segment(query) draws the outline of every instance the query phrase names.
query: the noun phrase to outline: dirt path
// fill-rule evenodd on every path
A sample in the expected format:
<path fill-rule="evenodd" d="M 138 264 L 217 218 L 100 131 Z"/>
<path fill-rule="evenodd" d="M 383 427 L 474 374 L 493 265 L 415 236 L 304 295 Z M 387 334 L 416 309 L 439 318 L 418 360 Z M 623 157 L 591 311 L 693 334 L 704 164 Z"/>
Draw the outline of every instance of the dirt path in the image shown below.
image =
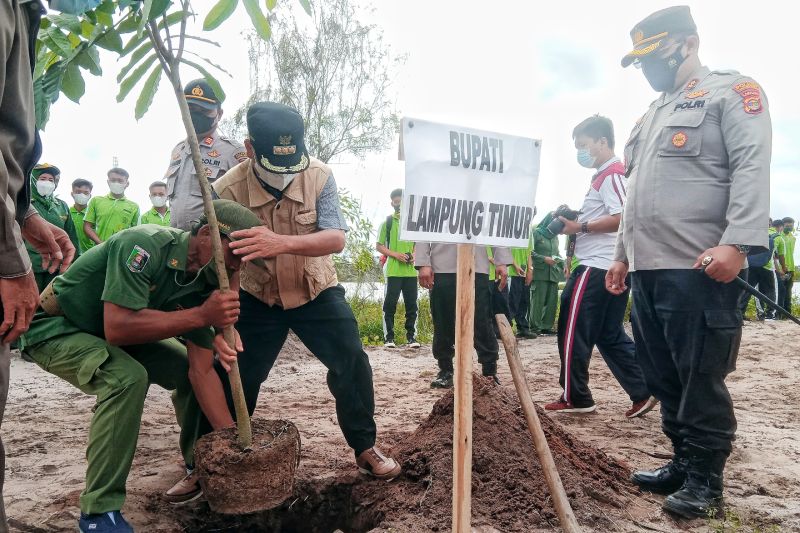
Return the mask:
<path fill-rule="evenodd" d="M 797 337 L 797 326 L 787 322 L 747 323 L 737 371 L 728 378 L 739 424 L 738 439 L 726 473 L 726 497 L 731 510 L 749 526 L 740 531 L 777 524 L 777 531 L 800 531 L 800 422 L 796 413 L 800 392 L 800 350 L 787 339 Z M 11 392 L 2 429 L 8 455 L 5 502 L 13 531 L 33 532 L 74 530 L 78 513 L 77 498 L 83 484 L 85 440 L 93 400 L 34 365 L 13 358 Z M 302 434 L 303 448 L 297 484 L 311 488 L 335 477 L 358 483 L 352 456 L 336 424 L 333 400 L 325 386 L 324 367 L 298 347 L 292 347 L 283 353 L 261 395 L 257 416 L 293 419 Z M 154 387 L 148 396 L 137 454 L 128 484 L 129 498 L 123 511 L 138 531 L 203 531 L 201 523 L 187 524 L 187 514 L 206 515 L 204 503 L 174 512 L 156 497 L 182 475 L 182 468 L 177 446 L 177 431 L 168 394 Z M 622 414 L 630 403 L 599 357 L 594 358 L 591 369 L 593 392 L 599 408 L 593 415 L 557 415 L 552 418 L 579 440 L 596 447 L 622 463 L 638 467 L 659 465 L 670 450 L 660 430 L 658 411 L 630 422 Z M 432 406 L 443 394 L 427 387 L 436 367 L 427 346 L 419 350 L 368 349 L 374 371 L 379 442 L 385 449 L 396 445 L 430 415 Z M 607 515 L 602 531 L 708 531 L 706 521 L 677 522 L 660 512 L 660 496 L 643 495 L 632 504 Z M 558 360 L 554 336 L 521 342 L 520 350 L 534 398 L 539 404 L 554 399 L 560 392 L 557 382 Z M 503 386 L 514 392 L 506 364 L 502 362 L 500 376 Z M 449 531 L 449 516 L 441 516 L 441 531 Z M 480 518 L 485 531 L 492 531 L 491 519 Z M 245 530 L 232 524 L 229 531 Z M 567 485 L 567 491 L 582 489 Z"/>

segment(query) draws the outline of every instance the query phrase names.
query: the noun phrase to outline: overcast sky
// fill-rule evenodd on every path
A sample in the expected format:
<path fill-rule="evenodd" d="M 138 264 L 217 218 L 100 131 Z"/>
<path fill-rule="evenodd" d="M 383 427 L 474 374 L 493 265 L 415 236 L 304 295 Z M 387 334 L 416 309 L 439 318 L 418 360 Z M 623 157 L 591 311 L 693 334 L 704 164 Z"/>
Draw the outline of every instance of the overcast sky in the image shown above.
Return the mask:
<path fill-rule="evenodd" d="M 377 1 L 374 11 L 363 16 L 382 27 L 393 54 L 408 54 L 407 62 L 396 74 L 395 89 L 398 114 L 543 139 L 537 204 L 540 214 L 564 202 L 579 208 L 591 173 L 577 164 L 570 131 L 579 121 L 596 112 L 610 117 L 615 125 L 619 156 L 632 126 L 656 96 L 638 69 L 621 69 L 619 60 L 631 47 L 629 31 L 644 15 L 672 4 L 664 1 L 563 2 L 442 0 Z M 172 148 L 184 135 L 174 97 L 165 82 L 149 113 L 137 123 L 132 115 L 137 90 L 123 104 L 116 104 L 118 64 L 107 53 L 103 56 L 104 77 L 87 76 L 87 92 L 79 106 L 62 97 L 55 105 L 44 137 L 44 160 L 62 168 L 62 178 L 57 193 L 70 204 L 69 183 L 78 176 L 95 182 L 95 194 L 107 194 L 106 175 L 115 155 L 133 177 L 128 196 L 148 210 L 147 184 L 163 176 Z M 771 215 L 800 217 L 800 194 L 795 176 L 800 165 L 800 104 L 797 95 L 800 78 L 794 51 L 796 11 L 791 2 L 765 1 L 757 2 L 706 0 L 690 3 L 701 40 L 700 58 L 711 69 L 735 69 L 756 79 L 768 95 L 773 125 Z M 398 161 L 396 145 L 363 161 L 343 159 L 333 164 L 337 181 L 362 200 L 365 214 L 378 223 L 389 211 L 388 191 L 404 185 L 403 164 Z M 213 36 L 223 47 L 203 52 L 235 76 L 219 78 L 229 96 L 223 108 L 232 114 L 248 96 L 247 44 L 242 35 L 250 23 L 241 7 Z M 194 5 L 205 16 L 211 0 L 195 0 Z M 197 76 L 187 69 L 182 75 L 185 82 Z M 280 6 L 297 0 L 280 0 Z"/>

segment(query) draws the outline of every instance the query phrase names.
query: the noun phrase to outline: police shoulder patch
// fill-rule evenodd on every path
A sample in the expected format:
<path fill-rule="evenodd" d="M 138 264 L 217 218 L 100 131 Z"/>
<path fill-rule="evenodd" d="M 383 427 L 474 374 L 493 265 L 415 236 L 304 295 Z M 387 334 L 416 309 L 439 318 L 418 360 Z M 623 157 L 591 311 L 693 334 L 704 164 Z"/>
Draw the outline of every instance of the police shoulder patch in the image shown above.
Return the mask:
<path fill-rule="evenodd" d="M 763 110 L 763 106 L 761 98 L 761 87 L 755 82 L 750 80 L 735 84 L 732 89 L 741 96 L 745 113 L 751 114 L 760 114 Z"/>
<path fill-rule="evenodd" d="M 126 262 L 126 266 L 131 272 L 138 273 L 142 272 L 149 261 L 150 253 L 143 249 L 142 247 L 135 245 L 130 253 Z"/>
<path fill-rule="evenodd" d="M 238 152 L 234 154 L 234 158 L 239 162 L 242 162 L 248 159 L 247 152 L 245 151 L 241 151 L 243 152 Z"/>

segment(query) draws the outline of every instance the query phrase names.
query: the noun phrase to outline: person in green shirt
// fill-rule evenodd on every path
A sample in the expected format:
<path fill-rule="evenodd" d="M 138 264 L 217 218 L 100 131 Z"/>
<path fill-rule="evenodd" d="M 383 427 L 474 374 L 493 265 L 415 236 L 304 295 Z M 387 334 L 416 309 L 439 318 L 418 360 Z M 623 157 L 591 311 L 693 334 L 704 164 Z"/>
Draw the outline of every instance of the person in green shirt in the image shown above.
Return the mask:
<path fill-rule="evenodd" d="M 532 237 L 527 247 L 511 248 L 513 262 L 509 269 L 510 288 L 509 293 L 509 309 L 512 317 L 516 323 L 518 337 L 530 339 L 538 337 L 538 332 L 530 328 L 528 318 L 530 303 L 530 288 L 533 278 L 533 271 L 531 254 L 532 250 Z"/>
<path fill-rule="evenodd" d="M 54 193 L 60 180 L 60 171 L 58 167 L 47 163 L 43 163 L 34 167 L 31 176 L 31 204 L 44 219 L 66 232 L 76 249 L 76 256 L 78 252 L 79 246 L 78 237 L 70 213 L 69 206 L 62 200 L 56 197 Z M 38 289 L 41 291 L 58 274 L 49 272 L 42 265 L 42 259 L 40 255 L 31 244 L 26 242 L 26 246 L 31 262 Z"/>
<path fill-rule="evenodd" d="M 210 227 L 201 219 L 191 232 L 149 225 L 119 233 L 80 257 L 64 274 L 55 278 L 42 294 L 40 306 L 22 342 L 37 365 L 97 399 L 89 429 L 86 483 L 79 499 L 81 512 L 80 531 L 133 532 L 119 512 L 124 503 L 126 481 L 136 448 L 143 407 L 149 385 L 154 383 L 172 392 L 177 421 L 181 427 L 180 445 L 186 464 L 192 466 L 194 445 L 201 430 L 196 422 L 201 410 L 214 430 L 234 425 L 219 375 L 214 368 L 214 351 L 227 371 L 242 347 L 237 334 L 236 350 L 229 348 L 219 330 L 235 323 L 239 314 L 238 290 L 220 291 L 212 256 Z M 241 260 L 229 249 L 230 233 L 262 224 L 252 212 L 235 202 L 217 199 L 213 204 L 220 224 L 226 266 L 236 288 Z M 199 488 L 195 493 L 169 499 L 175 503 L 199 497 Z M 185 340 L 185 346 L 175 338 L 179 336 Z"/>
<path fill-rule="evenodd" d="M 774 236 L 774 258 L 772 262 L 774 263 L 775 281 L 777 298 L 775 301 L 781 306 L 785 299 L 785 292 L 786 288 L 784 282 L 788 272 L 785 262 L 786 250 L 786 245 L 783 233 L 783 219 L 777 218 L 772 223 L 770 230 L 770 236 Z M 776 309 L 774 318 L 781 318 Z"/>
<path fill-rule="evenodd" d="M 170 226 L 170 211 L 167 205 L 167 184 L 162 181 L 154 181 L 149 188 L 150 198 L 153 208 L 141 215 L 140 224 L 155 224 L 163 226 Z"/>
<path fill-rule="evenodd" d="M 785 288 L 784 299 L 782 303 L 783 308 L 791 311 L 792 307 L 792 293 L 795 268 L 794 254 L 796 237 L 793 232 L 795 221 L 792 217 L 784 217 L 783 220 L 784 225 L 782 238 L 785 245 L 785 254 L 784 258 L 785 264 L 786 274 L 783 281 Z"/>
<path fill-rule="evenodd" d="M 546 216 L 532 233 L 532 262 L 534 271 L 533 278 L 529 323 L 532 330 L 543 335 L 555 335 L 554 327 L 558 302 L 558 283 L 564 280 L 564 260 L 560 257 L 558 236 L 550 233 L 547 226 L 552 219 L 552 216 Z"/>
<path fill-rule="evenodd" d="M 136 203 L 126 198 L 124 193 L 129 184 L 129 173 L 121 168 L 112 168 L 108 173 L 108 182 L 110 193 L 105 196 L 92 198 L 88 205 L 84 219 L 84 231 L 94 244 L 100 244 L 115 234 L 123 230 L 137 225 L 140 216 L 139 207 Z"/>
<path fill-rule="evenodd" d="M 396 347 L 394 329 L 394 321 L 397 303 L 402 292 L 405 309 L 405 317 L 406 339 L 409 347 L 418 348 L 421 346 L 415 337 L 418 308 L 417 301 L 417 272 L 414 266 L 414 242 L 399 240 L 400 208 L 403 193 L 403 189 L 395 189 L 390 194 L 391 204 L 394 211 L 380 227 L 376 247 L 377 251 L 387 257 L 385 268 L 386 286 L 383 309 L 384 346 L 391 348 Z"/>
<path fill-rule="evenodd" d="M 84 230 L 84 219 L 88 202 L 91 198 L 91 193 L 94 185 L 88 180 L 84 179 L 77 179 L 72 182 L 72 197 L 74 201 L 73 205 L 69 210 L 78 238 L 80 246 L 79 252 L 85 252 L 95 244 L 86 234 Z"/>

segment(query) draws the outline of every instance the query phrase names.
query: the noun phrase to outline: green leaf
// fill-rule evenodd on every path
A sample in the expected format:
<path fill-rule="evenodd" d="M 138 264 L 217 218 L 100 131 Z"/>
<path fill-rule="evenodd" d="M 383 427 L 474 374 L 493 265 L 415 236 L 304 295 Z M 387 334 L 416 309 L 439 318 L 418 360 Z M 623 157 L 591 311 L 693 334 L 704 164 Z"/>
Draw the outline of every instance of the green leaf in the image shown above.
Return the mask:
<path fill-rule="evenodd" d="M 121 70 L 117 77 L 117 82 L 120 82 L 128 73 L 128 72 L 138 64 L 141 59 L 145 57 L 149 51 L 153 50 L 152 43 L 148 40 L 141 45 L 131 56 L 130 60 L 126 66 Z"/>
<path fill-rule="evenodd" d="M 65 96 L 74 102 L 79 103 L 81 98 L 85 92 L 85 83 L 79 69 L 78 65 L 74 63 L 70 63 L 65 70 L 61 85 L 61 89 Z"/>
<path fill-rule="evenodd" d="M 308 15 L 311 15 L 312 12 L 310 2 L 309 0 L 299 0 L 299 2 Z"/>
<path fill-rule="evenodd" d="M 52 21 L 52 23 L 59 27 L 74 33 L 81 33 L 81 24 L 79 19 L 76 15 L 62 14 L 54 14 L 47 17 Z"/>
<path fill-rule="evenodd" d="M 58 28 L 52 26 L 43 31 L 42 41 L 54 52 L 62 57 L 67 58 L 72 54 L 73 48 L 69 40 Z"/>
<path fill-rule="evenodd" d="M 150 18 L 150 12 L 152 8 L 153 4 L 153 0 L 144 0 L 143 3 L 140 17 L 137 29 L 137 35 L 141 36 L 143 33 L 145 25 L 149 22 Z"/>
<path fill-rule="evenodd" d="M 157 58 L 154 54 L 138 67 L 120 84 L 120 91 L 116 97 L 117 102 L 123 101 L 134 87 L 144 75 L 149 67 L 150 67 Z"/>
<path fill-rule="evenodd" d="M 223 102 L 226 97 L 221 85 L 216 78 L 209 73 L 205 68 L 198 64 L 185 58 L 181 58 L 181 62 L 186 64 L 196 69 L 206 80 L 218 98 L 220 102 Z"/>
<path fill-rule="evenodd" d="M 62 62 L 58 62 L 48 69 L 46 73 L 34 82 L 34 92 L 36 123 L 39 129 L 44 129 L 49 117 L 49 113 L 50 105 L 56 101 L 60 93 L 60 88 L 65 68 Z"/>
<path fill-rule="evenodd" d="M 94 24 L 87 19 L 81 20 L 81 29 L 80 33 L 82 37 L 88 39 L 93 33 L 96 27 Z"/>
<path fill-rule="evenodd" d="M 268 21 L 261 10 L 258 5 L 258 0 L 242 0 L 246 10 L 257 33 L 263 40 L 267 41 L 270 39 L 271 33 L 270 25 Z"/>
<path fill-rule="evenodd" d="M 98 11 L 96 14 L 97 22 L 107 27 L 111 27 L 114 25 L 113 16 L 110 14 Z"/>
<path fill-rule="evenodd" d="M 95 10 L 96 13 L 103 13 L 113 15 L 115 11 L 115 2 L 112 0 L 104 0 Z M 121 5 L 124 2 L 120 2 Z"/>
<path fill-rule="evenodd" d="M 238 0 L 219 0 L 210 11 L 206 17 L 203 24 L 203 30 L 208 31 L 213 30 L 220 26 L 224 21 L 230 17 L 235 10 L 238 4 Z"/>
<path fill-rule="evenodd" d="M 74 57 L 74 62 L 83 68 L 90 71 L 93 75 L 98 76 L 102 75 L 102 70 L 100 64 L 99 52 L 98 52 L 97 48 L 91 46 L 87 46 Z"/>
<path fill-rule="evenodd" d="M 156 65 L 153 69 L 148 77 L 138 98 L 135 107 L 135 116 L 136 120 L 141 119 L 148 110 L 151 105 L 159 84 L 160 79 L 163 71 L 160 65 Z"/>
<path fill-rule="evenodd" d="M 110 30 L 95 41 L 96 45 L 100 47 L 114 52 L 121 53 L 123 48 L 122 39 L 118 32 L 114 30 Z"/>
<path fill-rule="evenodd" d="M 265 2 L 267 10 L 270 11 L 272 11 L 275 7 L 277 4 L 277 0 L 266 0 Z"/>

